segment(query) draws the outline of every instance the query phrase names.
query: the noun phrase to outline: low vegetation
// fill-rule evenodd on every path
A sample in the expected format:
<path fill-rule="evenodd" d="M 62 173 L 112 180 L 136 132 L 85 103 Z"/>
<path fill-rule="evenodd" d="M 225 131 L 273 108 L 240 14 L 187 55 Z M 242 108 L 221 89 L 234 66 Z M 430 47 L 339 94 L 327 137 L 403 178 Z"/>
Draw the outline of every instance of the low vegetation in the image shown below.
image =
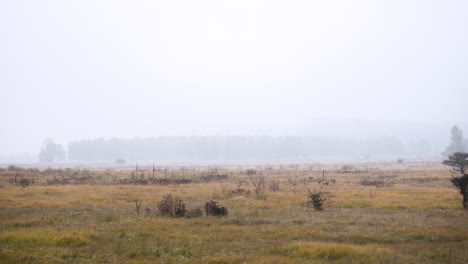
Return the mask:
<path fill-rule="evenodd" d="M 187 214 L 186 206 L 182 199 L 175 197 L 173 198 L 171 194 L 166 194 L 168 195 L 163 196 L 162 200 L 159 202 L 157 206 L 159 210 L 160 215 L 164 216 L 177 217 L 183 217 Z"/>
<path fill-rule="evenodd" d="M 208 201 L 210 202 L 205 203 L 204 209 L 207 216 L 224 216 L 228 214 L 228 212 L 226 208 L 217 204 L 219 203 L 212 200 Z"/>
<path fill-rule="evenodd" d="M 311 208 L 315 209 L 317 211 L 321 211 L 324 209 L 325 203 L 327 200 L 328 199 L 324 197 L 324 193 L 320 191 L 312 191 L 308 190 L 309 194 L 308 195 L 308 199 L 307 204 L 308 202 L 308 207 Z"/>
<path fill-rule="evenodd" d="M 54 169 L 40 170 L 16 168 L 0 170 L 0 263 L 398 263 L 466 263 L 468 258 L 468 216 L 460 201 L 460 188 L 453 189 L 454 179 L 464 179 L 461 174 L 452 173 L 439 163 L 406 163 L 352 164 L 352 170 L 342 171 L 343 164 L 285 165 L 255 166 L 255 173 L 247 173 L 247 168 L 220 167 L 216 169 L 198 168 L 167 168 L 116 170 Z M 122 183 L 121 179 L 141 179 L 141 173 L 149 184 Z M 383 181 L 384 184 L 363 184 L 363 179 Z M 21 179 L 28 179 L 28 184 L 21 184 Z M 192 180 L 188 183 L 180 183 L 181 179 Z"/>

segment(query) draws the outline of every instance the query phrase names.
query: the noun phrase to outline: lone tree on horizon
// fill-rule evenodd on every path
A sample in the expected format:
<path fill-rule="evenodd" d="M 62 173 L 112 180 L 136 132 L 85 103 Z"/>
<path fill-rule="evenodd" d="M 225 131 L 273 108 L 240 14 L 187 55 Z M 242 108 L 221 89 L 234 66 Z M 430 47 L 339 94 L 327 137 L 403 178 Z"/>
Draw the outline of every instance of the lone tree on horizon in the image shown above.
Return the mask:
<path fill-rule="evenodd" d="M 460 193 L 463 197 L 463 201 L 462 203 L 465 210 L 468 210 L 468 174 L 466 174 L 468 165 L 468 153 L 457 152 L 447 157 L 449 158 L 441 163 L 452 167 L 452 171 L 458 174 L 461 174 L 461 176 L 454 176 L 449 180 L 454 186 L 458 188 Z"/>
<path fill-rule="evenodd" d="M 457 125 L 454 125 L 451 130 L 451 141 L 449 145 L 442 154 L 442 155 L 447 156 L 449 156 L 457 152 L 464 152 L 465 150 L 465 145 L 463 137 L 463 133 L 461 129 L 459 129 Z"/>
<path fill-rule="evenodd" d="M 39 160 L 39 162 L 50 163 L 54 162 L 54 160 L 61 160 L 65 159 L 66 154 L 64 149 L 61 145 L 56 143 L 51 139 L 45 139 L 42 147 L 40 151 L 38 156 Z"/>

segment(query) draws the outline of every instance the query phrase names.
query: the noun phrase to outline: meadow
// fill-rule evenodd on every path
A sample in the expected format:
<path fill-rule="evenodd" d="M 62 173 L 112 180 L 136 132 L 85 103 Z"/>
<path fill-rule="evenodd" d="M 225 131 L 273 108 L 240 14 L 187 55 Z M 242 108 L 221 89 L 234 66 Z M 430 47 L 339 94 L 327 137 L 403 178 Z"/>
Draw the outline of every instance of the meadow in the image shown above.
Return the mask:
<path fill-rule="evenodd" d="M 0 263 L 8 263 L 468 263 L 468 213 L 462 209 L 461 196 L 449 181 L 451 176 L 450 169 L 437 162 L 389 163 L 319 164 L 198 167 L 151 168 L 89 169 L 45 170 L 12 168 L 0 170 Z M 188 210 L 202 209 L 207 201 L 214 200 L 229 211 L 227 216 L 192 215 L 185 217 L 162 216 L 157 205 L 166 194 L 182 198 Z M 323 211 L 315 210 L 308 202 L 309 192 L 320 192 L 325 201 Z M 263 179 L 263 189 L 256 192 L 258 182 Z"/>

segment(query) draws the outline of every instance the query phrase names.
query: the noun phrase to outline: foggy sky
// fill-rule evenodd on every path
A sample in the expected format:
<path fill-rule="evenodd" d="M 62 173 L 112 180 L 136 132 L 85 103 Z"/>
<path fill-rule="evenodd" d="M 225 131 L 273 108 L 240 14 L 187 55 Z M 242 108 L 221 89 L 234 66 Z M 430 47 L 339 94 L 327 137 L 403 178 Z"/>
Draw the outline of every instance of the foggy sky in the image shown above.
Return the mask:
<path fill-rule="evenodd" d="M 65 145 L 70 140 L 101 137 L 140 137 L 174 135 L 302 135 L 367 136 L 389 134 L 400 136 L 406 128 L 420 128 L 407 134 L 416 136 L 422 131 L 427 139 L 440 134 L 445 128 L 448 141 L 450 125 L 457 124 L 467 127 L 466 100 L 468 93 L 468 1 L 376 1 L 372 0 L 362 1 L 242 1 L 115 1 L 38 1 L 6 0 L 0 2 L 0 131 L 0 155 L 37 153 L 44 138 L 50 137 Z"/>

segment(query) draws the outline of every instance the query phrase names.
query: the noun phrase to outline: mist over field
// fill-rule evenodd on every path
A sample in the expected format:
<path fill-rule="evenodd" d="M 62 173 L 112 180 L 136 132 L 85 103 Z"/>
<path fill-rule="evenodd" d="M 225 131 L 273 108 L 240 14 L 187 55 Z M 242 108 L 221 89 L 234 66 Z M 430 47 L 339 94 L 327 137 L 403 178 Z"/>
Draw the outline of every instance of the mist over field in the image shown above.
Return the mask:
<path fill-rule="evenodd" d="M 80 0 L 0 0 L 0 264 L 130 263 L 135 264 L 270 264 L 390 264 L 468 264 L 468 0 Z"/>
<path fill-rule="evenodd" d="M 50 138 L 64 147 L 70 161 L 112 161 L 117 158 L 155 160 L 230 160 L 313 159 L 328 157 L 357 159 L 364 156 L 437 158 L 450 141 L 450 128 L 455 125 L 468 132 L 465 104 L 468 93 L 468 3 L 464 1 L 382 1 L 358 0 L 354 1 L 105 1 L 1 1 L 0 6 L 0 89 L 2 100 L 0 107 L 0 162 L 36 162 L 43 140 Z M 77 142 L 100 141 L 149 141 L 139 149 L 119 143 L 113 146 L 114 152 L 96 146 L 76 155 Z"/>

